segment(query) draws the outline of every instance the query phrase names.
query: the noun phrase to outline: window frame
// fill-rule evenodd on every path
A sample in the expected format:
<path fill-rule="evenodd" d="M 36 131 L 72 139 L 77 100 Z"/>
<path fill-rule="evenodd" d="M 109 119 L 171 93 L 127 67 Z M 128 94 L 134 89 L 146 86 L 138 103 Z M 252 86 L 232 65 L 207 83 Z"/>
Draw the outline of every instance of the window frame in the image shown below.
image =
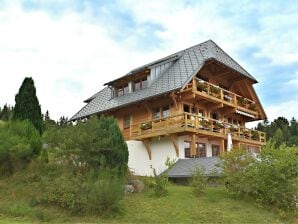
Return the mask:
<path fill-rule="evenodd" d="M 206 143 L 198 142 L 196 144 L 196 156 L 200 158 L 206 158 L 207 156 L 207 152 Z M 204 153 L 202 153 L 202 150 L 200 148 L 200 144 L 204 146 Z M 199 156 L 198 154 L 199 151 Z M 205 156 L 202 156 L 203 155 Z"/>
<path fill-rule="evenodd" d="M 124 115 L 123 120 L 123 129 L 129 129 L 131 125 L 131 115 Z M 128 118 L 128 120 L 125 119 Z"/>
<path fill-rule="evenodd" d="M 184 140 L 184 147 L 183 145 L 184 149 L 184 157 L 187 158 L 192 158 L 191 155 L 191 141 Z M 185 143 L 188 143 L 189 144 L 189 148 L 187 148 L 185 147 Z M 189 153 L 188 156 L 186 155 L 186 151 L 190 152 Z"/>
<path fill-rule="evenodd" d="M 212 157 L 218 157 L 220 154 L 220 145 L 216 144 L 213 144 L 211 145 Z M 214 151 L 214 147 L 218 147 L 218 149 L 217 154 L 214 153 L 215 149 Z"/>

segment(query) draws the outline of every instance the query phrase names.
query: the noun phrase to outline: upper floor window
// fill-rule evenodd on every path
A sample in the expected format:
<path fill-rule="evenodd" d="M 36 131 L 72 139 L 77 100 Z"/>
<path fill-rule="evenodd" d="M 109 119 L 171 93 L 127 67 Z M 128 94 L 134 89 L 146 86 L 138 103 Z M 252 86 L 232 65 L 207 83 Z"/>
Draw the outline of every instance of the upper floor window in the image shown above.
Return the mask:
<path fill-rule="evenodd" d="M 148 81 L 146 76 L 145 78 L 135 81 L 134 86 L 134 91 L 142 90 L 143 89 L 147 87 L 148 85 Z"/>
<path fill-rule="evenodd" d="M 169 105 L 162 107 L 162 117 L 166 117 L 170 116 L 170 110 Z"/>
<path fill-rule="evenodd" d="M 162 118 L 162 117 L 164 118 L 170 116 L 170 107 L 169 105 L 165 105 L 167 106 L 159 107 L 152 109 L 152 117 L 153 119 Z"/>
<path fill-rule="evenodd" d="M 152 118 L 155 119 L 156 119 L 161 117 L 160 108 L 158 107 L 159 108 L 154 108 L 152 111 Z"/>
<path fill-rule="evenodd" d="M 121 96 L 125 95 L 129 93 L 129 89 L 128 84 L 117 88 L 116 91 L 117 96 Z"/>
<path fill-rule="evenodd" d="M 123 124 L 123 128 L 125 129 L 130 128 L 131 115 L 130 117 L 130 115 L 126 115 L 125 117 L 124 115 Z"/>

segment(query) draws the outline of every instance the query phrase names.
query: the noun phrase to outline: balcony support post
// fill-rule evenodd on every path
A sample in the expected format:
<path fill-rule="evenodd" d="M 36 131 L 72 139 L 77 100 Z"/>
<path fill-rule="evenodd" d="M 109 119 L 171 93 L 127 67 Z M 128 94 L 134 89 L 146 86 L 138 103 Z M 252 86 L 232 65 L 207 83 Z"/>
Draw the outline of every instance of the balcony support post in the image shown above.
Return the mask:
<path fill-rule="evenodd" d="M 149 158 L 150 161 L 152 158 L 151 150 L 150 145 L 150 139 L 146 139 L 142 140 L 142 141 L 147 151 Z"/>
<path fill-rule="evenodd" d="M 195 156 L 196 154 L 196 135 L 194 134 L 192 134 L 191 139 L 191 157 Z"/>
<path fill-rule="evenodd" d="M 177 136 L 175 135 L 170 135 L 170 138 L 175 149 L 176 155 L 178 158 L 179 156 L 179 147 L 177 143 Z"/>

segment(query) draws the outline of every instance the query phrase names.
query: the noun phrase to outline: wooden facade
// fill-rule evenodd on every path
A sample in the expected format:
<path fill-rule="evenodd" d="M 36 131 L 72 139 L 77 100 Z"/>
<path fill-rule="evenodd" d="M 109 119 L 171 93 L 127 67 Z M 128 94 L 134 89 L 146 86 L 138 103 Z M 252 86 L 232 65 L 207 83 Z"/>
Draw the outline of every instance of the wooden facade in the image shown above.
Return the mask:
<path fill-rule="evenodd" d="M 138 140 L 143 142 L 147 150 L 149 158 L 151 159 L 150 146 L 150 140 L 157 137 L 168 136 L 176 150 L 177 158 L 179 153 L 178 147 L 176 141 L 177 136 L 189 136 L 190 144 L 190 157 L 196 156 L 195 150 L 198 139 L 202 137 L 220 142 L 220 154 L 227 150 L 227 136 L 229 132 L 232 136 L 234 148 L 252 146 L 260 150 L 261 146 L 266 143 L 266 138 L 265 133 L 245 128 L 246 122 L 264 119 L 266 115 L 252 86 L 253 82 L 248 78 L 244 76 L 232 69 L 214 60 L 209 60 L 183 88 L 165 94 L 127 105 L 117 109 L 106 112 L 107 115 L 111 115 L 117 118 L 120 128 L 126 140 Z M 120 79 L 113 83 L 114 87 L 125 86 L 131 88 L 131 80 L 127 79 Z M 133 79 L 138 81 L 138 75 L 143 81 L 146 73 L 143 71 L 138 74 L 134 75 Z"/>

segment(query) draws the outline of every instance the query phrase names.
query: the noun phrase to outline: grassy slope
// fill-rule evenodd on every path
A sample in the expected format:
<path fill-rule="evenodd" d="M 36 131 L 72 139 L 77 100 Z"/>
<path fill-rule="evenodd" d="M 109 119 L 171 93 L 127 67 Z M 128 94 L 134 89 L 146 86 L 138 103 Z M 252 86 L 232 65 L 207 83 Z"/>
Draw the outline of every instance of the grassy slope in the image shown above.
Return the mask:
<path fill-rule="evenodd" d="M 50 207 L 32 206 L 30 203 L 32 195 L 38 193 L 32 182 L 23 180 L 30 180 L 26 176 L 30 174 L 24 173 L 18 173 L 15 177 L 0 180 L 0 223 L 23 223 L 45 221 L 58 223 L 67 222 L 128 223 L 283 223 L 278 216 L 278 215 L 271 211 L 261 207 L 253 201 L 234 199 L 230 198 L 223 188 L 208 188 L 206 195 L 196 199 L 192 194 L 190 187 L 172 185 L 169 189 L 169 196 L 162 198 L 156 198 L 152 197 L 150 192 L 138 194 L 127 195 L 123 201 L 123 212 L 112 218 L 90 217 L 83 217 L 75 216 L 60 208 Z M 292 220 L 286 222 L 293 223 L 296 221 Z"/>

